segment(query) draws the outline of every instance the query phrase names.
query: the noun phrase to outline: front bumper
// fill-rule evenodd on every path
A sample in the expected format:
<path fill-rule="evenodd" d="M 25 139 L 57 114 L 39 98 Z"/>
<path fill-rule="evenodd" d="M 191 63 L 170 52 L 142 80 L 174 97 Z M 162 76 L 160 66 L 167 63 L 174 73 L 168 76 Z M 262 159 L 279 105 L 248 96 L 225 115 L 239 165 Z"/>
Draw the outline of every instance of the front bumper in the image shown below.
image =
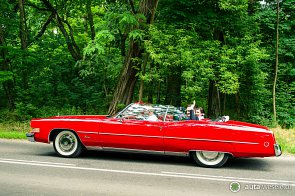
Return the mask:
<path fill-rule="evenodd" d="M 34 133 L 26 133 L 26 138 L 27 136 L 28 141 L 33 142 L 35 142 Z"/>
<path fill-rule="evenodd" d="M 282 152 L 281 148 L 279 144 L 274 144 L 275 156 L 277 156 L 277 157 L 281 155 L 282 153 Z"/>

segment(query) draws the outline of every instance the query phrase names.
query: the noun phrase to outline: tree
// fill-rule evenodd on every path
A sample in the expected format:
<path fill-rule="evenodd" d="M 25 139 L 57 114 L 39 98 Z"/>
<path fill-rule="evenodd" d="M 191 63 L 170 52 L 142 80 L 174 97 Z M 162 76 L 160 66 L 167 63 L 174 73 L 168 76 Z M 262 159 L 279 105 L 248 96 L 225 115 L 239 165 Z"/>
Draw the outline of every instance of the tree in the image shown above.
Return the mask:
<path fill-rule="evenodd" d="M 0 79 L 0 83 L 2 83 L 3 87 L 4 90 L 7 98 L 9 111 L 10 110 L 13 110 L 15 107 L 15 101 L 13 73 L 11 70 L 10 64 L 7 56 L 8 54 L 7 46 L 5 40 L 3 26 L 3 24 L 0 24 L 0 48 L 1 60 Z"/>
<path fill-rule="evenodd" d="M 70 53 L 75 61 L 78 61 L 82 59 L 82 56 L 80 52 L 80 49 L 77 44 L 74 37 L 73 30 L 70 24 L 65 17 L 65 19 L 63 19 L 61 18 L 58 12 L 52 5 L 48 0 L 42 0 L 42 1 L 47 8 L 51 11 L 52 15 L 54 15 L 58 26 L 63 35 L 66 40 L 67 46 Z M 66 25 L 69 30 L 69 32 L 66 30 L 65 25 Z"/>
<path fill-rule="evenodd" d="M 279 24 L 277 24 L 277 0 L 267 0 L 263 7 L 258 0 L 164 0 L 160 1 L 144 0 L 66 0 L 20 0 L 16 1 L 2 0 L 0 7 L 0 111 L 10 109 L 14 117 L 20 120 L 36 117 L 63 114 L 105 114 L 108 110 L 113 113 L 119 108 L 138 98 L 145 102 L 186 106 L 196 99 L 196 105 L 205 108 L 207 117 L 215 118 L 220 115 L 230 115 L 232 119 L 238 119 L 270 126 L 275 116 L 278 124 L 284 127 L 294 127 L 295 105 L 295 33 L 295 0 L 279 1 Z M 276 43 L 277 29 L 279 33 L 279 47 L 276 52 Z M 277 72 L 274 62 L 280 62 Z M 273 115 L 275 100 L 276 115 Z"/>
<path fill-rule="evenodd" d="M 87 0 L 86 5 L 87 15 L 87 19 L 88 19 L 91 32 L 91 39 L 94 40 L 95 38 L 95 31 L 93 18 L 93 14 L 91 9 L 92 3 L 92 1 L 91 0 Z"/>
<path fill-rule="evenodd" d="M 276 106 L 276 87 L 278 71 L 279 58 L 278 54 L 279 56 L 279 13 L 280 15 L 279 10 L 280 10 L 279 3 L 281 1 L 277 0 L 277 11 L 276 28 L 276 53 L 275 70 L 274 76 L 273 91 L 273 107 L 274 123 L 278 122 L 277 121 Z"/>
<path fill-rule="evenodd" d="M 20 14 L 19 18 L 20 22 L 20 36 L 21 44 L 22 56 L 24 60 L 21 60 L 21 64 L 24 64 L 24 68 L 22 71 L 22 82 L 25 89 L 28 88 L 28 76 L 26 62 L 25 62 L 27 50 L 28 44 L 28 36 L 27 23 L 25 9 L 24 0 L 19 0 L 18 3 L 19 10 Z"/>
<path fill-rule="evenodd" d="M 116 113 L 118 104 L 122 104 L 126 105 L 130 103 L 132 100 L 135 84 L 136 83 L 138 70 L 140 69 L 140 65 L 138 59 L 142 58 L 143 51 L 141 47 L 139 42 L 135 40 L 130 40 L 129 47 L 127 55 L 124 61 L 123 67 L 120 76 L 116 89 L 113 96 L 113 100 L 111 103 L 108 113 L 112 114 Z M 133 14 L 137 14 L 145 16 L 145 21 L 139 21 L 140 23 L 137 29 L 146 29 L 145 25 L 152 24 L 154 20 L 155 14 L 158 4 L 158 0 L 140 0 L 138 11 L 135 11 L 133 1 L 129 1 Z"/>

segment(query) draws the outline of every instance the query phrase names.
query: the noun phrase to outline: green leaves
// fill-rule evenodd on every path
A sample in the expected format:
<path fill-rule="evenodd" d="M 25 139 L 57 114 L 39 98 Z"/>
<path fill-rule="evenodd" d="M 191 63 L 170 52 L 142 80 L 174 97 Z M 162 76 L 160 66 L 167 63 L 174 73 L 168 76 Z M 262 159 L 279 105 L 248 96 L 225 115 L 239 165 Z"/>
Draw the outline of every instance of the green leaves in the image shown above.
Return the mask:
<path fill-rule="evenodd" d="M 129 34 L 129 39 L 140 41 L 143 41 L 145 33 L 145 32 L 139 29 L 138 29 L 131 31 Z"/>
<path fill-rule="evenodd" d="M 103 30 L 97 33 L 94 41 L 91 40 L 85 48 L 84 47 L 83 54 L 85 56 L 89 56 L 94 55 L 96 54 L 101 55 L 106 53 L 106 45 L 114 41 L 115 39 L 114 35 L 109 31 L 107 30 Z"/>
<path fill-rule="evenodd" d="M 140 26 L 139 25 L 139 23 L 137 19 L 134 15 L 129 12 L 124 12 L 123 14 L 119 15 L 119 28 L 121 31 L 122 32 L 129 32 L 136 27 Z"/>
<path fill-rule="evenodd" d="M 248 6 L 248 0 L 219 0 L 219 3 L 220 9 L 225 10 L 231 11 L 234 12 L 240 11 L 241 12 L 245 12 L 247 10 Z"/>
<path fill-rule="evenodd" d="M 13 73 L 10 71 L 0 71 L 0 83 L 10 80 L 13 80 Z"/>
<path fill-rule="evenodd" d="M 239 84 L 238 75 L 228 71 L 226 71 L 222 73 L 221 72 L 220 79 L 217 84 L 218 87 L 221 92 L 225 94 L 234 94 L 238 92 L 239 88 Z"/>
<path fill-rule="evenodd" d="M 215 84 L 220 94 L 220 104 L 224 109 L 223 113 L 245 120 L 269 125 L 272 119 L 271 113 L 272 85 L 275 60 L 275 30 L 276 14 L 274 1 L 270 1 L 262 8 L 259 2 L 253 3 L 247 0 L 209 0 L 205 1 L 185 0 L 160 0 L 153 25 L 147 25 L 145 17 L 141 14 L 134 14 L 128 1 L 109 1 L 91 0 L 91 8 L 94 25 L 94 34 L 91 30 L 90 19 L 86 7 L 86 1 L 71 1 L 67 4 L 60 0 L 50 1 L 58 11 L 65 25 L 65 30 L 72 34 L 84 58 L 76 63 L 71 56 L 65 39 L 57 25 L 55 18 L 49 23 L 41 37 L 33 42 L 25 52 L 20 49 L 19 26 L 19 17 L 15 9 L 15 1 L 2 0 L 0 7 L 1 38 L 0 51 L 0 108 L 8 107 L 9 100 L 2 84 L 13 82 L 13 94 L 18 114 L 30 117 L 41 114 L 38 110 L 42 106 L 49 108 L 63 108 L 69 112 L 76 112 L 71 108 L 77 108 L 77 113 L 90 112 L 104 112 L 110 104 L 121 68 L 127 55 L 130 44 L 136 43 L 143 55 L 132 59 L 136 62 L 137 78 L 144 82 L 143 100 L 163 103 L 171 97 L 179 93 L 182 107 L 196 99 L 197 104 L 206 108 L 209 96 L 209 84 Z M 281 125 L 287 127 L 294 126 L 295 82 L 295 37 L 294 33 L 295 23 L 295 0 L 286 0 L 281 2 L 280 23 L 280 41 L 277 95 L 278 118 Z M 30 42 L 39 33 L 50 15 L 41 1 L 31 0 L 25 6 Z M 134 101 L 136 101 L 139 83 L 135 87 Z M 134 1 L 135 11 L 139 6 L 139 1 Z M 146 71 L 142 70 L 146 65 Z M 173 91 L 174 95 L 168 94 Z"/>

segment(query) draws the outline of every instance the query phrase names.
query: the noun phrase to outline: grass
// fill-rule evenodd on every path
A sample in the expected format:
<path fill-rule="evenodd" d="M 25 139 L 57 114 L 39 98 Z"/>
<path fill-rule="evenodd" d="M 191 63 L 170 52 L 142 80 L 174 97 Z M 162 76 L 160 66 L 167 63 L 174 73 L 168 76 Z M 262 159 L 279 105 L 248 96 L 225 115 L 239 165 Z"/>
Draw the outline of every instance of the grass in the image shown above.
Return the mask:
<path fill-rule="evenodd" d="M 276 139 L 276 141 L 281 147 L 284 155 L 285 154 L 295 154 L 295 129 L 283 129 L 279 127 L 275 128 L 272 129 L 272 131 L 274 132 Z"/>
<path fill-rule="evenodd" d="M 26 139 L 26 133 L 30 131 L 30 123 L 28 122 L 18 122 L 4 123 L 0 122 L 0 138 L 11 139 Z"/>
<path fill-rule="evenodd" d="M 28 122 L 21 122 L 1 123 L 0 121 L 0 138 L 11 139 L 26 139 L 26 133 L 29 132 L 30 128 L 30 123 Z M 284 154 L 294 154 L 295 156 L 295 129 L 283 129 L 279 127 L 271 129 L 274 133 L 276 138 L 276 142 L 281 145 L 283 153 Z"/>

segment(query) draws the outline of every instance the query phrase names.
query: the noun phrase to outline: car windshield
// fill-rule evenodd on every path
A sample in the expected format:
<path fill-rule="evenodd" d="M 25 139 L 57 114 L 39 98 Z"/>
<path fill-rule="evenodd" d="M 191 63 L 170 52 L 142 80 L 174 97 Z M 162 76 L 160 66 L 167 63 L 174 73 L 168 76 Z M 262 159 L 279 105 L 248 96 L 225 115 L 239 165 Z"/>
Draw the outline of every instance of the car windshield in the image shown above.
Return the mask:
<path fill-rule="evenodd" d="M 158 105 L 139 103 L 133 103 L 135 104 L 131 104 L 128 106 L 115 116 L 115 118 L 133 119 L 142 120 L 156 119 L 152 121 L 176 121 L 185 120 L 188 118 L 187 117 L 183 111 L 176 107 L 167 105 Z"/>

